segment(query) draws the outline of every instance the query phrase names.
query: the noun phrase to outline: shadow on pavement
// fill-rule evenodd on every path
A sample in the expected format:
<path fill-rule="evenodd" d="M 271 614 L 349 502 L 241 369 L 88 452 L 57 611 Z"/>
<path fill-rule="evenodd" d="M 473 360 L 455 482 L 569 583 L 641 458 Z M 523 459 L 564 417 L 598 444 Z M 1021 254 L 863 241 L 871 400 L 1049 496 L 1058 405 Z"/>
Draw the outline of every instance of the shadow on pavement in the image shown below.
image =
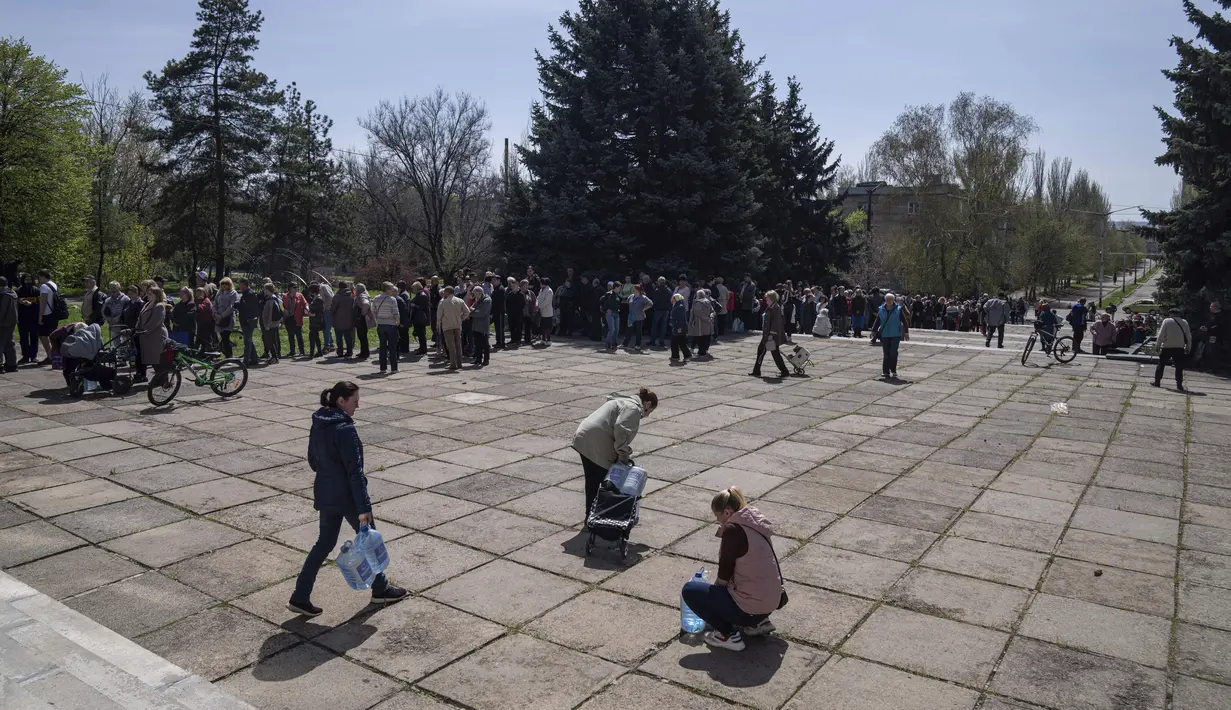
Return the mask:
<path fill-rule="evenodd" d="M 648 546 L 630 541 L 627 544 L 627 557 L 622 561 L 619 556 L 618 543 L 597 539 L 593 553 L 587 555 L 585 550 L 589 535 L 589 531 L 580 531 L 573 537 L 563 542 L 561 546 L 564 553 L 584 559 L 584 568 L 605 571 L 618 571 L 629 568 L 640 562 L 646 552 L 650 550 Z"/>
<path fill-rule="evenodd" d="M 682 638 L 681 642 L 691 646 L 698 646 L 697 651 L 684 656 L 678 661 L 682 668 L 707 672 L 712 680 L 728 687 L 747 688 L 765 685 L 774 677 L 781 665 L 784 656 L 789 646 L 787 642 L 774 636 L 746 639 L 747 646 L 745 650 L 737 653 L 720 649 L 710 649 L 698 638 Z"/>

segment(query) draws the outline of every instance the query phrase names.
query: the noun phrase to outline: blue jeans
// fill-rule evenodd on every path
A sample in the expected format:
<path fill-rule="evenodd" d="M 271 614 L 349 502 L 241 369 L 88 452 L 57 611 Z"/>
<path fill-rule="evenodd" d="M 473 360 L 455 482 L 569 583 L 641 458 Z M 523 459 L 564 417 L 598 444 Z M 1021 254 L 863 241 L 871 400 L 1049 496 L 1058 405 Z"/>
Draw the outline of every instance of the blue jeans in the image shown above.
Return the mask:
<path fill-rule="evenodd" d="M 652 318 L 650 345 L 657 343 L 661 345 L 666 344 L 669 319 L 669 311 L 654 310 Z"/>
<path fill-rule="evenodd" d="M 685 584 L 682 591 L 684 601 L 695 614 L 724 635 L 729 635 L 739 628 L 754 627 L 770 615 L 753 615 L 745 613 L 734 600 L 728 588 L 710 584 L 702 580 L 694 579 Z"/>
<path fill-rule="evenodd" d="M 892 373 L 896 373 L 898 361 L 898 354 L 901 337 L 882 337 L 883 359 L 882 365 L 883 375 L 888 376 Z"/>
<path fill-rule="evenodd" d="M 395 374 L 398 368 L 398 354 L 397 349 L 399 332 L 397 325 L 377 325 L 378 342 L 379 366 L 382 372 L 386 370 L 387 364 Z"/>
<path fill-rule="evenodd" d="M 245 363 L 250 364 L 256 363 L 258 359 L 257 353 L 253 338 L 254 333 L 257 323 L 253 323 L 241 324 L 241 328 L 244 346 L 244 350 L 243 359 Z"/>
<path fill-rule="evenodd" d="M 325 348 L 334 348 L 334 337 L 333 318 L 331 313 L 326 308 L 323 313 L 324 325 L 323 331 L 324 335 L 324 344 Z"/>
<path fill-rule="evenodd" d="M 291 598 L 294 602 L 305 603 L 309 601 L 320 566 L 327 560 L 329 554 L 336 547 L 343 519 L 358 533 L 359 527 L 358 514 L 350 513 L 345 515 L 328 513 L 323 511 L 320 514 L 320 528 L 317 542 L 308 554 L 301 572 L 297 580 L 295 590 Z M 388 584 L 385 574 L 381 573 L 374 578 L 371 589 L 374 595 L 384 594 Z"/>
<path fill-rule="evenodd" d="M 618 345 L 619 329 L 619 314 L 611 311 L 606 311 L 605 314 L 606 327 L 605 340 L 606 345 L 613 348 Z"/>

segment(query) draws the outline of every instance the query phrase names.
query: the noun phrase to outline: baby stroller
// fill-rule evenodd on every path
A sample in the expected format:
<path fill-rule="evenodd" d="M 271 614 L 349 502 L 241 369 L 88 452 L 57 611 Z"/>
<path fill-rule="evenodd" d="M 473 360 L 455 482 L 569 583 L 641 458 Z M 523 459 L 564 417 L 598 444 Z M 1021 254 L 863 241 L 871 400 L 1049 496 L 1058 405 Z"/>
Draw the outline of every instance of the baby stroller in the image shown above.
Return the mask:
<path fill-rule="evenodd" d="M 123 330 L 120 334 L 114 337 L 101 346 L 92 358 L 65 357 L 64 374 L 71 396 L 79 397 L 97 392 L 101 389 L 109 389 L 114 396 L 122 396 L 132 389 L 133 381 L 131 363 L 133 348 L 130 330 Z"/>
<path fill-rule="evenodd" d="M 645 470 L 629 464 L 617 463 L 611 467 L 606 478 L 600 485 L 598 493 L 592 503 L 586 522 L 590 533 L 586 546 L 586 556 L 592 554 L 597 538 L 617 543 L 622 560 L 627 557 L 627 541 L 632 529 L 639 521 L 639 504 L 647 479 Z"/>
<path fill-rule="evenodd" d="M 809 350 L 800 345 L 796 345 L 792 350 L 786 353 L 785 358 L 791 365 L 797 374 L 801 375 L 805 374 L 806 369 L 811 363 Z"/>

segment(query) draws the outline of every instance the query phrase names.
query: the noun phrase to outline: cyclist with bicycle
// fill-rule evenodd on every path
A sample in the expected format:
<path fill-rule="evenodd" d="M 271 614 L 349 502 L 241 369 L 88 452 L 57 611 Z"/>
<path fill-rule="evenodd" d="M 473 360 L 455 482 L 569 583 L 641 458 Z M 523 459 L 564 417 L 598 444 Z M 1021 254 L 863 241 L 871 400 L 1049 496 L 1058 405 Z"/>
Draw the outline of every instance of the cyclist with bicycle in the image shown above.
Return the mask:
<path fill-rule="evenodd" d="M 1060 318 L 1054 312 L 1049 301 L 1040 301 L 1038 314 L 1036 321 L 1036 328 L 1039 332 L 1042 346 L 1044 352 L 1050 352 L 1056 337 L 1057 331 L 1061 324 Z"/>

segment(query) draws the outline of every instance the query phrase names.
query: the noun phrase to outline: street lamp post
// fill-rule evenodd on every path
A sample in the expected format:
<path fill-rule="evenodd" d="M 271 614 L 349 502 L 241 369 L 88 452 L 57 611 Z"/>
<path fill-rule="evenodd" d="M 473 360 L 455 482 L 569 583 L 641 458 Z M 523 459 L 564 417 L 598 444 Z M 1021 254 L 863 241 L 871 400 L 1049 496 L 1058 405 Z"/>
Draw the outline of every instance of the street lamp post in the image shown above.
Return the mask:
<path fill-rule="evenodd" d="M 877 189 L 886 186 L 887 183 L 883 181 L 867 181 L 856 183 L 855 187 L 867 190 L 867 200 L 866 231 L 870 233 L 872 228 L 873 208 L 873 197 Z"/>
<path fill-rule="evenodd" d="M 1105 238 L 1107 220 L 1112 215 L 1122 212 L 1137 209 L 1142 209 L 1141 205 L 1122 208 L 1106 212 L 1099 212 L 1084 210 L 1069 209 L 1071 212 L 1095 215 L 1101 217 L 1100 228 L 1099 254 L 1100 258 L 1099 271 L 1099 285 L 1098 308 L 1102 308 L 1103 293 Z"/>

